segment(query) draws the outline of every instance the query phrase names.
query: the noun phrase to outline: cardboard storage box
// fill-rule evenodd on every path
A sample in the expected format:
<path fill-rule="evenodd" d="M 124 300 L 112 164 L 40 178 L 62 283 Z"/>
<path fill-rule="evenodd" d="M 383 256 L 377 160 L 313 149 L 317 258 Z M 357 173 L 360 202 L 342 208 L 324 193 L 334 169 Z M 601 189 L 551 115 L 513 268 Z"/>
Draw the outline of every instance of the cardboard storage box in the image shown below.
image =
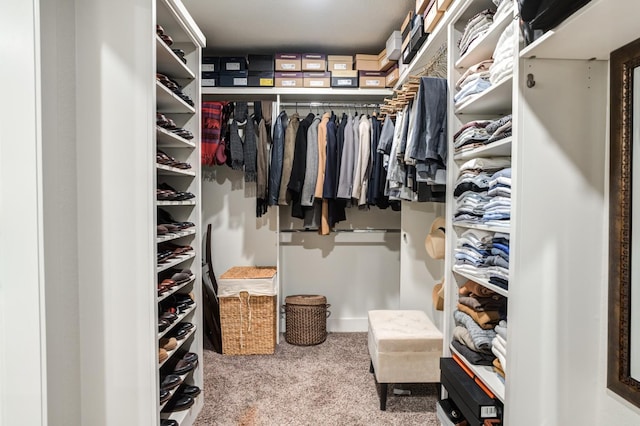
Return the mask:
<path fill-rule="evenodd" d="M 248 87 L 274 87 L 274 71 L 248 71 Z"/>
<path fill-rule="evenodd" d="M 244 70 L 245 71 L 225 72 L 221 72 L 219 76 L 219 87 L 248 87 L 248 71 Z"/>
<path fill-rule="evenodd" d="M 390 60 L 388 57 L 385 48 L 378 56 L 378 70 L 382 71 L 386 71 L 396 64 L 396 61 Z"/>
<path fill-rule="evenodd" d="M 243 71 L 247 70 L 247 63 L 245 57 L 220 57 L 220 72 L 228 72 Z"/>
<path fill-rule="evenodd" d="M 201 70 L 203 72 L 219 72 L 220 70 L 220 58 L 218 57 L 203 57 L 202 59 Z"/>
<path fill-rule="evenodd" d="M 303 72 L 275 72 L 275 87 L 303 87 Z"/>
<path fill-rule="evenodd" d="M 222 339 L 222 354 L 229 355 L 272 354 L 275 350 L 278 311 L 276 306 L 277 290 L 276 267 L 240 267 L 236 266 L 223 273 L 218 281 L 219 288 L 220 324 Z"/>
<path fill-rule="evenodd" d="M 328 55 L 327 58 L 328 63 L 327 70 L 332 72 L 335 71 L 348 71 L 353 70 L 353 56 L 337 55 Z"/>
<path fill-rule="evenodd" d="M 386 76 L 384 72 L 378 71 L 359 71 L 359 88 L 384 88 Z"/>
<path fill-rule="evenodd" d="M 259 55 L 250 54 L 248 57 L 248 71 L 269 71 L 273 72 L 275 64 L 274 63 L 274 55 Z"/>
<path fill-rule="evenodd" d="M 405 18 L 401 26 L 401 31 L 403 41 L 405 39 L 406 39 L 410 32 L 413 16 L 414 15 L 413 11 L 409 11 L 409 12 Z"/>
<path fill-rule="evenodd" d="M 448 9 L 453 0 L 436 0 L 436 4 L 439 11 L 444 12 Z"/>
<path fill-rule="evenodd" d="M 400 31 L 393 31 L 389 38 L 387 39 L 386 46 L 387 57 L 391 60 L 399 60 L 401 57 L 402 47 L 402 35 Z"/>
<path fill-rule="evenodd" d="M 390 69 L 388 71 L 385 78 L 385 83 L 386 87 L 394 87 L 397 82 L 399 79 L 399 66 L 396 64 Z"/>
<path fill-rule="evenodd" d="M 329 88 L 331 81 L 331 72 L 304 72 L 303 75 L 303 87 L 312 88 Z"/>
<path fill-rule="evenodd" d="M 431 3 L 433 3 L 438 0 L 416 0 L 415 14 L 423 14 L 424 12 Z"/>
<path fill-rule="evenodd" d="M 378 55 L 358 54 L 355 57 L 356 64 L 355 69 L 361 71 L 379 71 Z"/>
<path fill-rule="evenodd" d="M 284 72 L 293 71 L 301 71 L 302 67 L 301 58 L 301 54 L 279 53 L 275 54 L 275 71 L 286 71 Z"/>
<path fill-rule="evenodd" d="M 219 73 L 217 72 L 202 72 L 201 75 L 201 86 L 206 87 L 217 87 L 219 84 Z"/>
<path fill-rule="evenodd" d="M 424 32 L 429 33 L 433 32 L 433 31 L 443 15 L 443 12 L 439 10 L 436 5 L 433 5 L 424 16 L 424 20 L 423 24 Z"/>
<path fill-rule="evenodd" d="M 331 71 L 331 87 L 346 88 L 358 88 L 358 70 L 348 70 L 346 71 Z"/>
<path fill-rule="evenodd" d="M 306 53 L 302 55 L 302 71 L 313 71 L 322 72 L 326 71 L 327 66 L 326 59 L 326 55 L 322 54 L 312 53 Z"/>

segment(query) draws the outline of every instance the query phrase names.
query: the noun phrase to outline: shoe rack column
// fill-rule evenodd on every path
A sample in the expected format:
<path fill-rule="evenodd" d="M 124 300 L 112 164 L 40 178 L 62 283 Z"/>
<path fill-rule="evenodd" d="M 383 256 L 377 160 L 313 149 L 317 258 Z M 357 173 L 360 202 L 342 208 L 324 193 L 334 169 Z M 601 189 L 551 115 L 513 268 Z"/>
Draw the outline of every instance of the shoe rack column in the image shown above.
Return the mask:
<path fill-rule="evenodd" d="M 183 426 L 193 424 L 203 405 L 202 340 L 201 254 L 200 121 L 200 75 L 201 51 L 205 43 L 204 37 L 182 4 L 177 0 L 159 0 L 156 5 L 156 81 L 155 85 L 156 103 L 155 131 L 156 153 L 156 229 L 157 281 L 153 284 L 156 289 L 157 322 L 156 329 L 158 344 L 154 359 L 158 366 L 158 409 L 161 425 L 179 424 Z"/>

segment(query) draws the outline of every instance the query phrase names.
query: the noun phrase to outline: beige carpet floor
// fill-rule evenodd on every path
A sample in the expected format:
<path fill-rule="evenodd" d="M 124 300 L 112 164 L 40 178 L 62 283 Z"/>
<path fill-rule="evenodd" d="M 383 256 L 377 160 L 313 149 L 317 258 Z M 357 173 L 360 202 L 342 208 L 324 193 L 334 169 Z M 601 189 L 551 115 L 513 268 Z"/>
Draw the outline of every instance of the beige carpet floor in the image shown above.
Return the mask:
<path fill-rule="evenodd" d="M 235 356 L 218 354 L 205 344 L 203 357 L 205 405 L 196 422 L 196 426 L 222 425 L 226 426 L 345 425 L 437 425 L 435 406 L 437 398 L 437 386 L 430 384 L 405 384 L 398 387 L 412 391 L 410 396 L 393 396 L 393 386 L 389 386 L 387 411 L 379 411 L 379 388 L 369 370 L 370 360 L 367 352 L 367 333 L 329 333 L 326 342 L 315 346 L 299 346 L 288 344 L 282 337 L 274 355 L 255 355 Z"/>

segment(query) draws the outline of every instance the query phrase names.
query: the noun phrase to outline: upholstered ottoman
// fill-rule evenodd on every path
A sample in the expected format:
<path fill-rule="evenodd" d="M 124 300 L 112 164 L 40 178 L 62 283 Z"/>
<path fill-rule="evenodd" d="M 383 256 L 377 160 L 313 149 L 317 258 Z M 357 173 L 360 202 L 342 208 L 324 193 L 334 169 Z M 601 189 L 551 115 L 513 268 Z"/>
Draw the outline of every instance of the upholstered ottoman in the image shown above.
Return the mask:
<path fill-rule="evenodd" d="M 443 336 L 423 311 L 415 310 L 373 310 L 368 312 L 368 348 L 371 360 L 371 371 L 381 386 L 380 401 L 380 409 L 385 411 L 388 383 L 438 383 L 440 378 L 439 360 L 442 355 L 443 343 Z"/>

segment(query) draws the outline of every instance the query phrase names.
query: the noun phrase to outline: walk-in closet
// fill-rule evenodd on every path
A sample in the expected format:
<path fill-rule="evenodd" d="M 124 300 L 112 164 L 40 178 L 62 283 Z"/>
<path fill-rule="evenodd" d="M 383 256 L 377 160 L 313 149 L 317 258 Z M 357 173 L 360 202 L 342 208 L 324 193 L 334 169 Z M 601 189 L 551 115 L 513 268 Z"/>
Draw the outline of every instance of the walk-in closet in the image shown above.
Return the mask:
<path fill-rule="evenodd" d="M 2 14 L 5 100 L 0 107 L 0 341 L 0 425 L 278 426 L 283 425 L 640 425 L 640 355 L 634 265 L 633 189 L 640 52 L 637 2 L 605 0 L 423 0 L 373 1 L 94 0 L 36 1 L 7 3 Z"/>

